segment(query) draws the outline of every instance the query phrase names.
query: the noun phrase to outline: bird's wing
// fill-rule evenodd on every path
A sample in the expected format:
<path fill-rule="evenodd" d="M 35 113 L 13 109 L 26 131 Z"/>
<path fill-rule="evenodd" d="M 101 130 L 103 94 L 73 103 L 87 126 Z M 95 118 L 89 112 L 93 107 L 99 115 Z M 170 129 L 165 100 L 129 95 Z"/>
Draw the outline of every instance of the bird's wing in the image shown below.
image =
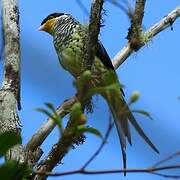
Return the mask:
<path fill-rule="evenodd" d="M 98 41 L 97 48 L 96 56 L 99 58 L 106 68 L 114 70 L 114 68 L 112 64 L 111 60 L 106 50 L 103 45 L 100 41 Z"/>
<path fill-rule="evenodd" d="M 111 70 L 115 71 L 114 67 L 110 58 L 106 50 L 103 45 L 100 41 L 98 41 L 96 55 L 104 65 L 106 68 Z M 125 96 L 123 89 L 121 88 L 120 90 L 123 96 Z"/>

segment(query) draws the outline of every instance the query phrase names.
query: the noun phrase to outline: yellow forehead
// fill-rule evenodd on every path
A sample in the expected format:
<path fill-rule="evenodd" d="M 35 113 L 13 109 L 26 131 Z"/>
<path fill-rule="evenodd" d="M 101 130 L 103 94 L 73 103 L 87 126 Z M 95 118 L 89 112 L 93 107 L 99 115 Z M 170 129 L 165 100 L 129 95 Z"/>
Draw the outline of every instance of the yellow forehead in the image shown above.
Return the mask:
<path fill-rule="evenodd" d="M 47 32 L 50 33 L 52 32 L 52 28 L 55 22 L 56 18 L 54 18 L 47 20 L 43 25 L 42 24 L 43 28 L 42 30 Z"/>

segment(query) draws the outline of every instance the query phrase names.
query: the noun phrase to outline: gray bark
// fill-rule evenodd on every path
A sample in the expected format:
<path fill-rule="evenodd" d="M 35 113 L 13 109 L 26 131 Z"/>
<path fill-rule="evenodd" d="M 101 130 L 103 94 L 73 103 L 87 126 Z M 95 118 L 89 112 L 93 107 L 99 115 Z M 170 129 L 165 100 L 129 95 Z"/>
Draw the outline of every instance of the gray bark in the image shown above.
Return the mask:
<path fill-rule="evenodd" d="M 21 130 L 19 126 L 20 120 L 18 115 L 17 108 L 20 109 L 20 55 L 19 32 L 19 17 L 18 0 L 2 0 L 2 13 L 3 27 L 4 49 L 4 74 L 3 78 L 2 87 L 0 90 L 0 133 L 11 130 L 16 132 L 20 134 Z M 7 157 L 6 155 L 7 160 L 17 160 L 20 162 L 26 162 L 25 155 L 22 145 L 17 145 L 8 152 Z"/>

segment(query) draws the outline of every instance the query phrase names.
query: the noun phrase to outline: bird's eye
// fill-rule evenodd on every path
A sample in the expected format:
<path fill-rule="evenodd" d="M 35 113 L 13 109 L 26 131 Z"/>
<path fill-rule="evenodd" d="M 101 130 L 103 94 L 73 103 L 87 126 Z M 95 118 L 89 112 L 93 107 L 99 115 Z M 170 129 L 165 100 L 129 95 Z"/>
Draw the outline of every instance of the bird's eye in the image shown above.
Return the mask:
<path fill-rule="evenodd" d="M 51 19 L 55 17 L 51 16 L 48 18 Z"/>

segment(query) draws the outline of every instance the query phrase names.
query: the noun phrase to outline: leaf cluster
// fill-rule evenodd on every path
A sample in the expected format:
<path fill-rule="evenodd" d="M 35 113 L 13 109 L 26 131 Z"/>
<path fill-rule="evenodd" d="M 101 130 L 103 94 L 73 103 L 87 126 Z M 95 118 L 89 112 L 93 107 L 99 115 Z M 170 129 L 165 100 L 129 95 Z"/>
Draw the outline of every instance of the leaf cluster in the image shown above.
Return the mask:
<path fill-rule="evenodd" d="M 10 160 L 12 161 L 8 161 L 0 165 L 0 175 L 1 179 L 6 180 L 19 180 L 23 179 L 30 174 L 31 170 L 30 169 L 27 165 L 28 164 L 22 163 L 20 165 L 20 163 L 14 160 Z M 22 139 L 21 138 L 16 132 L 12 131 L 7 131 L 5 132 L 0 134 L 0 156 L 1 158 L 4 157 L 9 150 L 18 144 L 20 144 L 22 143 Z"/>

